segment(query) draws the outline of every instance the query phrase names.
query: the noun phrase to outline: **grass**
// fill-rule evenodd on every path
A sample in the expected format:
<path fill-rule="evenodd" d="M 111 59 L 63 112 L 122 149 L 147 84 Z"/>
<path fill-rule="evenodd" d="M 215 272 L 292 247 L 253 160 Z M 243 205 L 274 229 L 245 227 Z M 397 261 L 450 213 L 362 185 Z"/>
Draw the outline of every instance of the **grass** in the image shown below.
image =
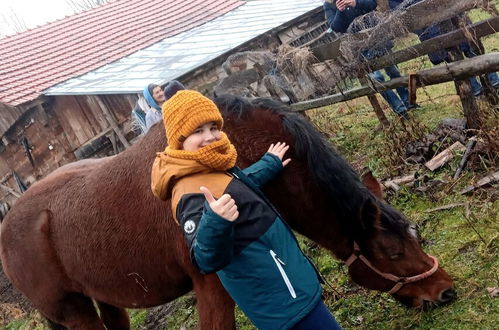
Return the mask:
<path fill-rule="evenodd" d="M 310 249 L 305 238 L 300 237 L 301 244 L 326 278 L 343 297 L 339 299 L 325 286 L 326 303 L 344 329 L 498 329 L 499 300 L 488 295 L 486 288 L 499 286 L 499 226 L 498 203 L 491 196 L 493 189 L 478 191 L 470 197 L 459 195 L 458 191 L 486 173 L 464 171 L 462 178 L 450 189 L 452 182 L 451 177 L 457 164 L 457 159 L 436 173 L 425 173 L 433 177 L 442 179 L 448 182 L 443 188 L 431 194 L 418 194 L 405 187 L 389 197 L 389 202 L 419 226 L 421 233 L 425 240 L 424 251 L 438 257 L 441 264 L 454 279 L 458 297 L 452 304 L 424 312 L 404 308 L 388 294 L 365 290 L 354 285 L 348 279 L 345 266 L 330 256 L 328 252 L 320 248 Z M 403 165 L 394 166 L 389 159 L 392 152 L 397 131 L 390 133 L 376 131 L 378 122 L 366 98 L 362 98 L 307 112 L 311 119 L 328 137 L 332 144 L 357 168 L 368 167 L 379 177 L 383 178 L 415 169 Z M 453 83 L 446 83 L 418 89 L 417 99 L 422 108 L 413 112 L 414 120 L 418 125 L 415 129 L 424 132 L 432 131 L 445 117 L 463 118 L 460 100 L 456 95 Z M 168 319 L 166 329 L 195 329 L 197 324 L 197 312 L 190 295 L 176 299 L 176 310 Z M 11 330 L 47 329 L 38 313 L 22 315 L 2 328 Z M 432 66 L 426 58 L 407 62 L 400 66 L 403 72 L 417 71 Z M 130 312 L 132 329 L 143 329 L 148 310 L 134 310 Z M 237 329 L 248 330 L 255 329 L 240 310 L 236 310 Z M 499 51 L 499 38 L 495 35 L 483 39 L 487 52 Z M 469 212 L 462 206 L 435 212 L 426 212 L 432 208 L 457 202 L 468 203 Z M 483 11 L 473 10 L 471 16 L 474 22 L 489 17 Z M 497 168 L 497 164 L 488 164 L 488 169 Z M 394 120 L 388 109 L 384 111 Z M 409 38 L 404 43 L 415 42 Z"/>

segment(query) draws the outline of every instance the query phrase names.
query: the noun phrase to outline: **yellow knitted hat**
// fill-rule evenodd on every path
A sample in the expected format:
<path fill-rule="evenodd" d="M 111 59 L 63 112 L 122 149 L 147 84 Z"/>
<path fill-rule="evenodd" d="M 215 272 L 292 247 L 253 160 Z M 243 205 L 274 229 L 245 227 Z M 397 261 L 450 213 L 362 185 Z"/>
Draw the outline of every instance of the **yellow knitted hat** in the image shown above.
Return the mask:
<path fill-rule="evenodd" d="M 172 149 L 178 150 L 182 149 L 183 141 L 198 127 L 208 122 L 215 122 L 221 130 L 224 122 L 220 112 L 215 103 L 198 92 L 190 90 L 180 90 L 172 97 L 162 105 L 163 119 L 169 146 Z"/>

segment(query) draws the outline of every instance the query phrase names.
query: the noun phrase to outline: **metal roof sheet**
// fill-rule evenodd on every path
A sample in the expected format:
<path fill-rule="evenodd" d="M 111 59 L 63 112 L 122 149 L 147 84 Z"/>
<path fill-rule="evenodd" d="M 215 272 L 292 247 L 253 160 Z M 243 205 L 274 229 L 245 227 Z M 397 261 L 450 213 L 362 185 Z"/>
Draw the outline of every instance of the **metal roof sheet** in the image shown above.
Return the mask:
<path fill-rule="evenodd" d="M 0 102 L 12 105 L 18 105 L 37 98 L 41 91 L 59 83 L 86 73 L 122 58 L 162 40 L 201 25 L 243 4 L 241 0 L 122 0 L 110 2 L 94 8 L 30 30 L 0 39 Z M 11 82 L 8 88 L 3 82 Z"/>
<path fill-rule="evenodd" d="M 131 93 L 140 93 L 147 84 L 152 83 L 161 84 L 178 77 L 212 60 L 238 46 L 301 15 L 322 5 L 322 0 L 252 0 L 223 15 L 202 25 L 160 41 L 151 46 L 138 51 L 128 56 L 79 77 L 70 79 L 44 91 L 47 95 L 110 94 Z"/>

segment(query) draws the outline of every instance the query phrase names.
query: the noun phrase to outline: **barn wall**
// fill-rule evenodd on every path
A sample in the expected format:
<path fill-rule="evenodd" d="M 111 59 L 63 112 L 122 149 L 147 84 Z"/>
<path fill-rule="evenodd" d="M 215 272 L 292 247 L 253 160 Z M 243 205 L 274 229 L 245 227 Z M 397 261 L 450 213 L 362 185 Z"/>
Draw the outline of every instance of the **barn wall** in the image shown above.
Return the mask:
<path fill-rule="evenodd" d="M 66 163 L 78 160 L 75 155 L 89 157 L 102 157 L 114 152 L 106 135 L 112 134 L 111 121 L 118 125 L 119 129 L 129 142 L 136 136 L 131 127 L 130 114 L 137 100 L 137 94 L 118 95 L 102 95 L 54 96 L 46 98 L 42 108 L 36 106 L 20 108 L 15 108 L 0 104 L 0 135 L 2 139 L 0 143 L 0 182 L 14 190 L 19 191 L 11 174 L 14 170 L 29 185 Z M 179 78 L 189 88 L 198 90 L 206 94 L 210 94 L 214 85 L 227 76 L 221 65 L 230 55 L 245 51 L 276 50 L 282 42 L 293 40 L 317 22 L 316 18 L 307 23 L 308 18 L 300 18 L 287 25 L 252 40 Z M 26 137 L 32 147 L 31 152 L 35 167 L 31 165 L 23 147 L 19 142 L 22 137 Z M 0 188 L 0 202 L 6 201 L 12 204 L 15 198 Z M 111 114 L 111 119 L 102 108 L 99 99 Z"/>
<path fill-rule="evenodd" d="M 117 124 L 124 128 L 124 135 L 130 131 L 129 119 L 131 110 L 137 99 L 137 95 L 114 95 L 94 96 L 58 96 L 50 98 L 42 107 L 33 107 L 27 110 L 9 129 L 2 139 L 5 143 L 0 143 L 0 183 L 18 192 L 17 184 L 11 174 L 13 170 L 29 185 L 61 166 L 65 164 L 76 160 L 75 151 L 95 140 L 95 137 L 105 130 L 109 130 L 111 125 L 97 101 L 98 96 L 111 112 L 113 118 Z M 7 202 L 11 205 L 16 198 L 4 189 L 0 188 L 0 202 Z M 98 141 L 102 144 L 98 147 L 108 147 L 98 156 L 107 156 L 112 148 L 110 141 L 104 136 Z M 24 136 L 29 142 L 34 166 L 32 166 L 20 141 Z"/>
<path fill-rule="evenodd" d="M 0 136 L 2 136 L 23 113 L 23 109 L 15 107 L 10 106 L 2 103 L 0 103 Z"/>

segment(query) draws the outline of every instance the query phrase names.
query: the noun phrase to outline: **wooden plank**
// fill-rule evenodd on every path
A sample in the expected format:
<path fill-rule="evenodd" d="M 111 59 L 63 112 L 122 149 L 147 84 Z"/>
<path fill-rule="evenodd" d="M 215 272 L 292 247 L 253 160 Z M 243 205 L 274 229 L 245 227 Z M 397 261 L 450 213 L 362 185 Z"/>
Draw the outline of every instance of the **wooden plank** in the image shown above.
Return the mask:
<path fill-rule="evenodd" d="M 385 21 L 374 28 L 361 31 L 347 36 L 343 36 L 332 42 L 312 49 L 312 53 L 319 61 L 323 61 L 336 58 L 343 55 L 340 50 L 342 42 L 347 42 L 347 39 L 352 37 L 359 41 L 363 39 L 366 43 L 364 47 L 368 48 L 372 47 L 377 43 L 389 40 L 394 33 L 393 31 L 399 31 L 400 27 L 400 21 L 411 32 L 431 25 L 435 22 L 439 22 L 451 18 L 458 14 L 474 8 L 477 4 L 476 0 L 462 0 L 458 1 L 452 0 L 426 0 L 409 7 L 407 10 L 399 15 L 394 15 L 390 17 Z M 417 21 L 413 17 L 418 17 Z"/>
<path fill-rule="evenodd" d="M 461 29 L 460 29 L 447 33 L 402 50 L 394 52 L 382 57 L 370 61 L 358 69 L 360 72 L 371 71 L 375 71 L 386 67 L 392 65 L 404 62 L 433 52 L 439 50 L 459 45 L 462 42 L 467 40 L 466 33 Z M 469 26 L 465 28 L 477 39 L 484 36 L 496 33 L 499 29 L 499 17 L 494 17 Z"/>
<path fill-rule="evenodd" d="M 465 149 L 464 145 L 458 141 L 457 141 L 449 147 L 441 152 L 437 155 L 427 162 L 426 161 L 425 165 L 429 170 L 433 171 L 447 163 L 447 162 L 453 158 L 453 155 L 454 151 L 461 151 Z"/>
<path fill-rule="evenodd" d="M 109 125 L 104 115 L 100 109 L 99 105 L 94 96 L 79 95 L 75 97 L 83 111 L 83 112 L 90 123 L 94 131 L 94 135 L 101 131 L 109 126 Z"/>
<path fill-rule="evenodd" d="M 1 188 L 7 192 L 13 195 L 18 198 L 21 196 L 20 194 L 8 186 L 4 184 L 0 184 L 0 188 Z"/>
<path fill-rule="evenodd" d="M 107 105 L 108 109 L 112 110 L 113 117 L 114 117 L 118 124 L 120 124 L 130 119 L 132 109 L 133 109 L 136 103 L 137 99 L 136 95 L 126 94 L 121 94 L 119 95 L 99 95 L 98 97 Z"/>
<path fill-rule="evenodd" d="M 494 72 L 499 70 L 499 51 L 467 59 L 439 66 L 417 72 L 417 85 L 421 86 L 437 84 L 457 79 L 463 79 L 469 77 L 483 74 L 489 72 Z M 291 105 L 291 109 L 295 111 L 301 111 L 333 104 L 353 99 L 364 96 L 371 95 L 384 90 L 400 87 L 407 87 L 409 78 L 406 76 L 393 79 L 387 82 L 376 84 L 376 86 L 363 86 L 355 88 L 345 92 L 335 94 L 328 96 L 306 101 L 298 102 Z"/>
<path fill-rule="evenodd" d="M 475 184 L 471 186 L 466 187 L 465 189 L 460 192 L 460 194 L 467 194 L 478 188 L 487 186 L 488 185 L 492 184 L 499 181 L 499 171 L 496 172 L 491 174 L 490 174 L 485 177 L 481 179 Z"/>
<path fill-rule="evenodd" d="M 102 109 L 104 114 L 110 125 L 113 129 L 124 146 L 126 150 L 126 148 L 130 147 L 130 143 L 128 142 L 123 134 L 120 129 L 117 122 L 116 121 L 111 112 L 108 108 L 100 98 L 98 95 L 96 99 L 99 104 L 100 108 Z"/>
<path fill-rule="evenodd" d="M 64 131 L 67 135 L 74 150 L 82 144 L 91 139 L 96 134 L 90 123 L 84 114 L 82 109 L 74 96 L 56 96 L 54 104 L 54 111 L 59 120 Z"/>

